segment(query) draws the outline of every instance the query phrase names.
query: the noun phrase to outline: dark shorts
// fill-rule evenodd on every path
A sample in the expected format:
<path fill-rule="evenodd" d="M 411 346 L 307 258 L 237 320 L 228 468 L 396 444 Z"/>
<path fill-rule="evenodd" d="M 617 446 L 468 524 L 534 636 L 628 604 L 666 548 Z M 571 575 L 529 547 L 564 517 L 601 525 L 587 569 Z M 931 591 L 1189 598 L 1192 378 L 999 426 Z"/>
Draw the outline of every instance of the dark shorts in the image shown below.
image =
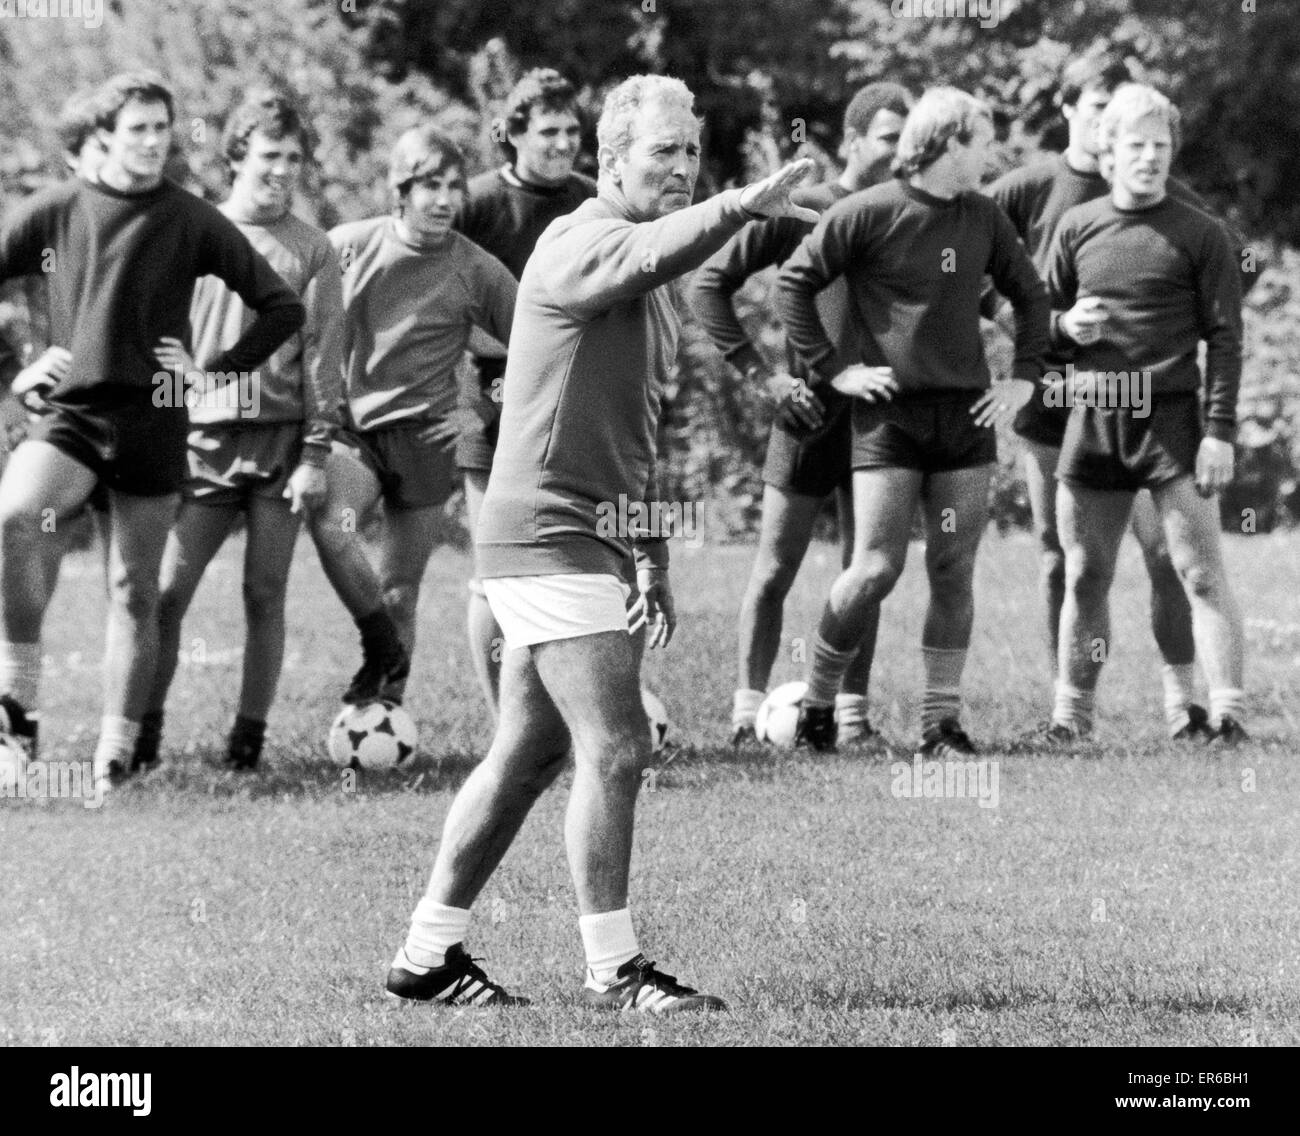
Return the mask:
<path fill-rule="evenodd" d="M 1202 438 L 1199 403 L 1194 392 L 1183 395 L 1158 396 L 1151 400 L 1149 415 L 1136 418 L 1131 410 L 1075 406 L 1071 413 L 1057 470 L 1058 479 L 1082 488 L 1106 491 L 1135 492 L 1143 488 L 1154 489 L 1195 472 L 1196 455 Z"/>
<path fill-rule="evenodd" d="M 1013 422 L 1013 429 L 1016 434 L 1030 441 L 1054 448 L 1061 448 L 1072 408 L 1068 406 L 1052 406 L 1047 404 L 1043 388 L 1039 384 L 1034 395 L 1018 412 Z"/>
<path fill-rule="evenodd" d="M 455 463 L 454 446 L 423 441 L 418 436 L 434 423 L 425 421 L 355 433 L 340 430 L 333 444 L 365 465 L 378 480 L 384 505 L 398 509 L 413 509 L 443 505 L 459 485 Z"/>
<path fill-rule="evenodd" d="M 188 478 L 183 489 L 186 499 L 209 505 L 237 505 L 246 507 L 252 497 L 283 500 L 287 482 L 299 463 L 302 450 L 301 423 L 281 423 L 272 425 L 216 424 L 195 427 L 188 436 Z"/>
<path fill-rule="evenodd" d="M 77 406 L 59 403 L 29 427 L 28 439 L 47 442 L 94 473 L 104 489 L 141 497 L 158 497 L 180 492 L 186 476 L 188 417 L 185 407 L 155 407 L 152 388 L 118 388 L 110 395 Z"/>
<path fill-rule="evenodd" d="M 484 423 L 480 420 L 458 437 L 455 449 L 455 464 L 458 469 L 490 471 L 498 437 L 499 414 L 491 423 Z M 485 387 L 503 377 L 505 369 L 505 359 L 476 359 L 480 384 Z"/>
<path fill-rule="evenodd" d="M 996 433 L 992 428 L 976 426 L 969 409 L 985 392 L 976 390 L 903 395 L 881 404 L 854 400 L 852 469 L 907 468 L 930 474 L 982 466 L 997 461 Z"/>
<path fill-rule="evenodd" d="M 775 421 L 771 429 L 762 478 L 765 484 L 789 493 L 818 498 L 823 498 L 839 487 L 852 485 L 852 400 L 833 390 L 818 393 L 827 411 L 823 426 L 815 431 L 793 429 Z"/>

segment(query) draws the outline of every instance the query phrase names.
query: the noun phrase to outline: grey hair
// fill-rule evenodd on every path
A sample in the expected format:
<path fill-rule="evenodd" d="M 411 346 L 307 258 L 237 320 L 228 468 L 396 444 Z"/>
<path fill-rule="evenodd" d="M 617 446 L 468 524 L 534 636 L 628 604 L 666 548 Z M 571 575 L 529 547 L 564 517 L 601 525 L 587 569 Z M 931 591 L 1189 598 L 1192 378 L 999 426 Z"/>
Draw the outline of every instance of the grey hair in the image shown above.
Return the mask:
<path fill-rule="evenodd" d="M 642 106 L 649 104 L 657 104 L 680 109 L 693 114 L 694 96 L 682 81 L 673 77 L 658 75 L 637 75 L 627 78 L 607 94 L 597 126 L 597 141 L 600 148 L 608 147 L 621 157 L 627 154 L 633 140 L 633 123 Z"/>

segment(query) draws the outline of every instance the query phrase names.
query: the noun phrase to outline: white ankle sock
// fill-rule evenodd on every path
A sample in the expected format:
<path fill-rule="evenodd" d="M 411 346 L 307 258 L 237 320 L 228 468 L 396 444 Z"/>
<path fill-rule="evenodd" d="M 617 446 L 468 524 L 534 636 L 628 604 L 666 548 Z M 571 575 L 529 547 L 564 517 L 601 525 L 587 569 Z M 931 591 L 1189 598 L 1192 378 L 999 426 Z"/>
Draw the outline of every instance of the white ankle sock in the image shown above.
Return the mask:
<path fill-rule="evenodd" d="M 1053 724 L 1066 726 L 1082 736 L 1091 732 L 1093 724 L 1095 697 L 1095 691 L 1080 689 L 1058 680 L 1055 695 L 1055 703 L 1052 718 Z"/>
<path fill-rule="evenodd" d="M 640 952 L 629 909 L 625 908 L 611 912 L 580 916 L 579 923 L 588 967 L 595 982 L 608 987 L 616 978 L 618 969 Z"/>
<path fill-rule="evenodd" d="M 423 897 L 413 913 L 406 943 L 393 963 L 417 974 L 444 965 L 446 949 L 464 940 L 470 925 L 471 910 L 447 906 Z"/>
<path fill-rule="evenodd" d="M 1211 725 L 1217 729 L 1223 717 L 1230 716 L 1239 724 L 1244 724 L 1245 716 L 1245 691 L 1234 688 L 1221 688 L 1209 690 L 1209 717 Z"/>
<path fill-rule="evenodd" d="M 744 726 L 753 726 L 756 717 L 757 711 L 765 696 L 765 691 L 751 689 L 739 689 L 734 692 L 733 700 L 732 723 L 733 728 L 738 728 Z"/>
<path fill-rule="evenodd" d="M 42 664 L 41 644 L 35 643 L 0 641 L 0 693 L 8 693 L 27 711 L 35 711 L 37 707 Z"/>
<path fill-rule="evenodd" d="M 140 729 L 140 723 L 120 716 L 106 715 L 101 720 L 100 733 L 94 757 L 96 766 L 105 766 L 113 760 L 129 764 Z"/>
<path fill-rule="evenodd" d="M 1194 681 L 1195 665 L 1190 663 L 1176 665 L 1166 664 L 1162 665 L 1162 681 L 1164 689 L 1164 713 L 1171 733 L 1175 733 L 1188 723 L 1188 708 L 1194 698 Z"/>

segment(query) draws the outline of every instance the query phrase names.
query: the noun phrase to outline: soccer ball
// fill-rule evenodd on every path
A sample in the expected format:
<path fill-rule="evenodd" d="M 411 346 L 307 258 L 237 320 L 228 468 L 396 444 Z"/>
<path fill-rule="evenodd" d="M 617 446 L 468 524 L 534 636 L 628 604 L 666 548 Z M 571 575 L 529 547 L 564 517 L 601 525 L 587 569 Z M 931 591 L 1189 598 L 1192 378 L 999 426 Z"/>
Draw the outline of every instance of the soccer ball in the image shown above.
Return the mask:
<path fill-rule="evenodd" d="M 657 752 L 663 748 L 670 726 L 666 709 L 660 699 L 653 693 L 643 688 L 640 692 L 645 713 L 649 722 L 652 751 Z"/>
<path fill-rule="evenodd" d="M 418 741 L 418 730 L 409 713 L 398 704 L 383 699 L 360 704 L 345 705 L 334 720 L 328 736 L 328 750 L 333 760 L 341 766 L 370 769 L 389 768 L 399 765 L 415 751 Z"/>
<path fill-rule="evenodd" d="M 784 749 L 793 749 L 801 701 L 807 693 L 807 683 L 803 681 L 794 681 L 783 684 L 772 690 L 764 699 L 757 712 L 755 722 L 755 732 L 758 739 Z"/>

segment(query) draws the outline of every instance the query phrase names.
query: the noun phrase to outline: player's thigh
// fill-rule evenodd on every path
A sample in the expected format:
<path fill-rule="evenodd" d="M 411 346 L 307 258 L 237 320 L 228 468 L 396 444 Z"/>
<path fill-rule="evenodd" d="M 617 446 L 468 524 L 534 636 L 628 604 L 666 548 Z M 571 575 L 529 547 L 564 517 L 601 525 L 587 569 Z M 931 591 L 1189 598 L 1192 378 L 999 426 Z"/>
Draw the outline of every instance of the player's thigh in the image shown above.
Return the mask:
<path fill-rule="evenodd" d="M 313 523 L 340 524 L 355 532 L 360 530 L 362 518 L 373 508 L 381 493 L 381 485 L 375 473 L 349 450 L 335 443 L 325 462 L 327 486 L 326 498 Z"/>
<path fill-rule="evenodd" d="M 1149 562 L 1163 559 L 1167 554 L 1167 549 L 1163 523 L 1152 493 L 1146 490 L 1136 493 L 1130 519 L 1130 528 L 1141 547 L 1144 556 Z"/>
<path fill-rule="evenodd" d="M 760 570 L 780 567 L 796 571 L 808 548 L 822 502 L 820 498 L 795 493 L 769 484 L 764 486 L 761 522 L 755 567 Z"/>
<path fill-rule="evenodd" d="M 380 575 L 383 588 L 418 586 L 435 546 L 448 540 L 448 521 L 444 508 L 440 505 L 405 509 L 390 507 L 386 509 L 380 556 Z"/>
<path fill-rule="evenodd" d="M 1154 502 L 1162 520 L 1165 538 L 1171 560 L 1181 572 L 1210 573 L 1216 580 L 1226 580 L 1226 569 L 1223 561 L 1218 497 L 1203 497 L 1196 488 L 1192 477 L 1186 476 L 1164 485 L 1153 491 Z"/>
<path fill-rule="evenodd" d="M 1060 538 L 1069 563 L 1077 570 L 1082 566 L 1093 572 L 1099 571 L 1109 576 L 1113 571 L 1121 541 L 1128 524 L 1134 493 L 1091 489 L 1059 481 L 1057 497 L 1057 514 Z"/>
<path fill-rule="evenodd" d="M 282 593 L 286 586 L 300 525 L 299 517 L 291 511 L 289 502 L 279 498 L 253 497 L 249 504 L 246 521 L 246 541 L 244 571 L 244 587 L 246 593 L 260 596 Z"/>
<path fill-rule="evenodd" d="M 92 493 L 98 480 L 95 473 L 52 444 L 38 440 L 24 440 L 11 454 L 0 478 L 0 518 L 21 517 L 58 519 L 70 515 L 80 508 Z"/>
<path fill-rule="evenodd" d="M 988 497 L 993 468 L 992 463 L 928 474 L 922 496 L 923 513 L 927 535 L 926 559 L 931 568 L 962 565 L 972 567 L 977 550 L 988 522 Z"/>
<path fill-rule="evenodd" d="M 239 513 L 238 507 L 230 505 L 207 505 L 188 500 L 182 502 L 174 524 L 167 536 L 160 572 L 160 587 L 165 596 L 186 601 L 192 596 L 207 566 L 225 541 Z"/>
<path fill-rule="evenodd" d="M 649 735 L 640 694 L 639 661 L 627 632 L 611 631 L 536 644 L 531 650 L 536 669 L 574 740 L 579 754 L 595 752 L 612 740 L 645 741 L 643 757 L 648 757 Z"/>
<path fill-rule="evenodd" d="M 109 569 L 110 579 L 114 585 L 127 585 L 146 592 L 156 584 L 163 552 L 179 508 L 180 495 L 140 496 L 113 490 L 110 494 L 110 524 Z"/>
<path fill-rule="evenodd" d="M 505 761 L 520 753 L 543 755 L 552 758 L 562 755 L 569 747 L 570 735 L 564 719 L 542 681 L 529 648 L 507 650 L 502 656 L 499 695 L 498 740 L 506 742 L 500 749 Z"/>
<path fill-rule="evenodd" d="M 920 470 L 899 467 L 856 469 L 853 474 L 854 562 L 883 557 L 900 572 L 906 556 L 913 518 L 925 477 Z"/>

